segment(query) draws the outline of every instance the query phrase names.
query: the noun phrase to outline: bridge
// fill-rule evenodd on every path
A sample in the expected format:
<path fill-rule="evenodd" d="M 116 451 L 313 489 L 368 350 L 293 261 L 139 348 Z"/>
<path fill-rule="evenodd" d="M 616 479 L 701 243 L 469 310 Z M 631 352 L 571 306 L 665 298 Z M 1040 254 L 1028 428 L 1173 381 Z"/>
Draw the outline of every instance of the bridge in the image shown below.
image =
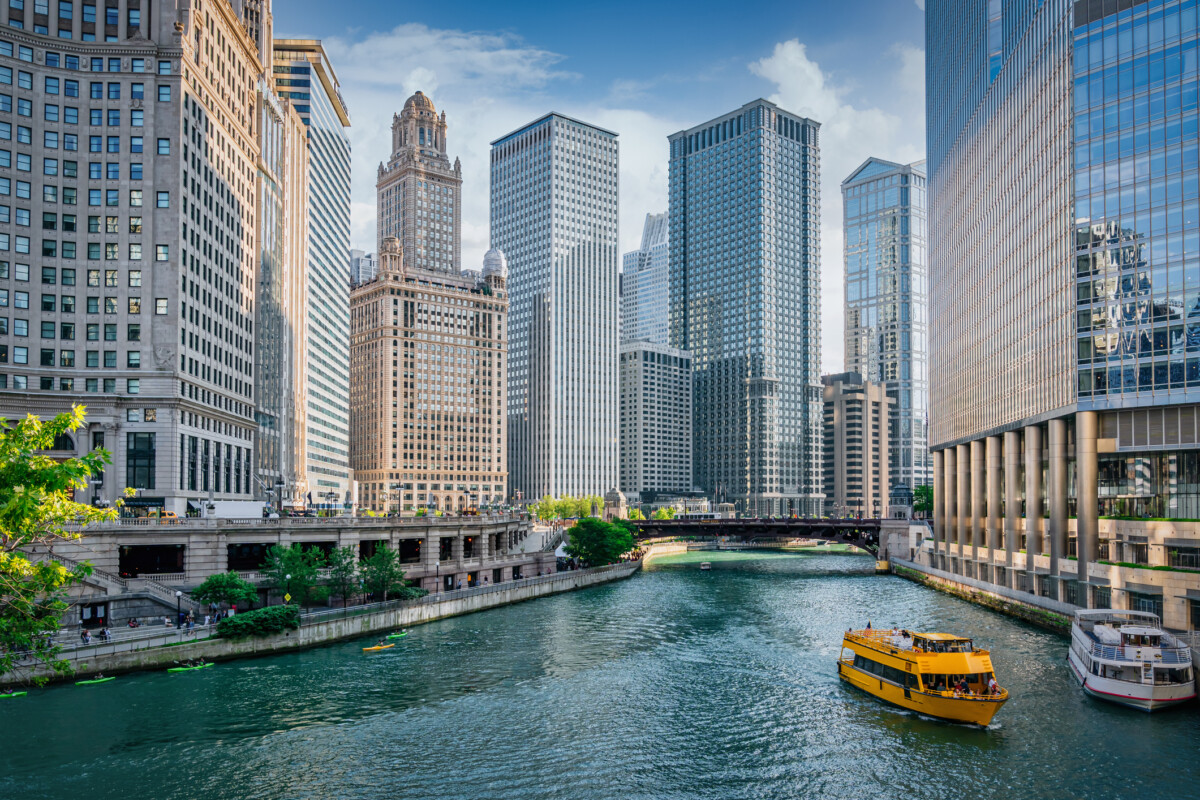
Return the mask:
<path fill-rule="evenodd" d="M 801 538 L 850 544 L 873 554 L 879 554 L 882 530 L 899 525 L 902 530 L 907 530 L 907 520 L 871 519 L 845 519 L 757 518 L 753 519 L 700 519 L 642 520 L 632 521 L 638 530 L 637 539 L 666 538 L 699 538 L 736 537 L 744 541 L 768 539 L 792 539 Z"/>

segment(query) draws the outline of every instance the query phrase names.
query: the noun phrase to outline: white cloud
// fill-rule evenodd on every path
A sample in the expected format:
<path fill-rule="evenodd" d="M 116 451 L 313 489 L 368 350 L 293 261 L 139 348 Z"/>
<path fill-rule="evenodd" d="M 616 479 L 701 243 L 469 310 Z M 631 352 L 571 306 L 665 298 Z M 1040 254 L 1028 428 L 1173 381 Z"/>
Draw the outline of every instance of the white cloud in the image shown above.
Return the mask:
<path fill-rule="evenodd" d="M 925 10 L 925 0 L 915 0 L 916 5 L 923 13 Z"/>
<path fill-rule="evenodd" d="M 839 85 L 809 57 L 805 45 L 794 39 L 776 45 L 771 55 L 749 65 L 752 72 L 776 84 L 776 91 L 769 99 L 786 110 L 810 117 L 821 124 L 822 188 L 822 368 L 825 373 L 843 370 L 843 252 L 841 183 L 860 163 L 873 156 L 904 163 L 924 158 L 923 81 L 923 52 L 914 48 L 896 48 L 889 54 L 899 62 L 892 86 L 872 85 L 872 90 L 882 93 L 892 92 L 892 97 L 872 97 L 868 103 L 854 104 L 850 87 Z M 881 105 L 906 109 L 908 114 L 884 110 Z M 912 117 L 914 107 L 921 113 Z"/>

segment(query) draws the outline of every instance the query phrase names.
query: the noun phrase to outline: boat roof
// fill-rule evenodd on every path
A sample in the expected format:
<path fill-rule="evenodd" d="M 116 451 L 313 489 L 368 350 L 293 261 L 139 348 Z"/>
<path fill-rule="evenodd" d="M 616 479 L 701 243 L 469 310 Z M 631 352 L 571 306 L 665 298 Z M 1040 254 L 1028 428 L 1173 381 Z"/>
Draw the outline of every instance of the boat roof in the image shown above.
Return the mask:
<path fill-rule="evenodd" d="M 1080 609 L 1075 612 L 1076 621 L 1085 621 L 1090 620 L 1128 622 L 1139 621 L 1153 623 L 1156 627 L 1160 621 L 1158 615 L 1151 612 L 1117 609 Z"/>
<path fill-rule="evenodd" d="M 1158 628 L 1135 625 L 1124 625 L 1119 628 L 1121 633 L 1136 635 L 1161 635 L 1162 631 Z"/>
<path fill-rule="evenodd" d="M 967 637 L 945 633 L 935 632 L 933 633 L 913 633 L 914 638 L 921 638 L 932 641 L 965 641 L 970 639 Z"/>

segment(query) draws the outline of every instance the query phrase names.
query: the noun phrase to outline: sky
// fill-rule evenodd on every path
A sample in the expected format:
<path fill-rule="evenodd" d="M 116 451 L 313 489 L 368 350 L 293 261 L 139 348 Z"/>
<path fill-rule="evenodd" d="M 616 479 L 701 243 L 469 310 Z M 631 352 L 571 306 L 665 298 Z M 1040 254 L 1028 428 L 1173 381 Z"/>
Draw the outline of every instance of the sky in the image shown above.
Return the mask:
<path fill-rule="evenodd" d="M 696 0 L 686 4 L 620 0 L 602 4 L 457 1 L 418 4 L 391 0 L 279 0 L 273 4 L 277 38 L 322 38 L 350 109 L 353 168 L 351 247 L 376 250 L 376 180 L 378 165 L 389 157 L 391 120 L 412 93 L 421 89 L 448 118 L 448 154 L 461 159 L 463 171 L 462 267 L 478 269 L 488 246 L 488 143 L 553 110 L 619 133 L 621 254 L 638 247 L 645 214 L 667 211 L 667 136 L 733 110 L 761 96 L 822 124 L 822 371 L 843 371 L 843 255 L 841 181 L 870 156 L 906 163 L 924 158 L 924 0 L 768 0 L 737 4 Z"/>

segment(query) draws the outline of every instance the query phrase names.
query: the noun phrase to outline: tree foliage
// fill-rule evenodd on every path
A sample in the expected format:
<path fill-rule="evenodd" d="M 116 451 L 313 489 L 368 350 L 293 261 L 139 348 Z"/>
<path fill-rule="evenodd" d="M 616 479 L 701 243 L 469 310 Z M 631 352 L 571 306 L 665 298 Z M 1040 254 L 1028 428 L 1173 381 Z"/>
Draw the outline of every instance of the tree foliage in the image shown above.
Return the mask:
<path fill-rule="evenodd" d="M 98 509 L 74 501 L 74 491 L 87 488 L 89 477 L 100 472 L 109 461 L 109 454 L 100 448 L 80 458 L 59 459 L 36 453 L 50 450 L 58 437 L 74 433 L 84 425 L 85 407 L 76 405 L 71 411 L 46 420 L 31 415 L 14 424 L 0 418 L 0 674 L 24 672 L 15 663 L 25 655 L 63 675 L 71 670 L 68 662 L 58 658 L 61 649 L 48 638 L 61 628 L 61 617 L 68 607 L 67 590 L 92 572 L 89 564 L 70 567 L 43 557 L 61 543 L 78 539 L 80 534 L 65 529 L 68 523 L 90 523 L 113 519 L 117 509 Z"/>
<path fill-rule="evenodd" d="M 932 513 L 933 507 L 933 487 L 930 485 L 919 485 L 914 488 L 914 501 L 913 512 L 920 514 L 928 514 Z"/>
<path fill-rule="evenodd" d="M 225 638 L 241 638 L 251 636 L 265 636 L 299 628 L 300 621 L 298 605 L 277 605 L 235 614 L 220 621 L 217 627 L 218 635 Z"/>
<path fill-rule="evenodd" d="M 675 508 L 670 506 L 662 506 L 653 513 L 652 518 L 655 520 L 670 520 L 674 518 L 677 512 Z"/>
<path fill-rule="evenodd" d="M 390 595 L 393 599 L 407 599 L 422 596 L 425 591 L 406 585 L 399 552 L 390 548 L 385 543 L 378 547 L 373 555 L 362 563 L 362 577 L 365 590 L 380 597 L 385 602 Z"/>
<path fill-rule="evenodd" d="M 358 586 L 359 576 L 359 565 L 358 554 L 354 547 L 346 546 L 333 549 L 327 560 L 329 571 L 328 586 L 332 594 L 342 596 L 344 608 Z"/>
<path fill-rule="evenodd" d="M 636 508 L 631 508 L 628 513 L 628 519 L 636 521 L 644 521 L 646 518 L 644 514 L 640 509 Z"/>
<path fill-rule="evenodd" d="M 313 589 L 320 583 L 319 571 L 325 564 L 324 554 L 318 549 L 302 547 L 298 542 L 289 547 L 274 544 L 268 551 L 266 561 L 260 570 L 267 579 L 268 585 L 274 587 L 280 591 L 290 593 L 295 601 L 303 607 L 311 601 Z"/>
<path fill-rule="evenodd" d="M 568 495 L 563 495 L 556 499 L 547 494 L 540 501 L 530 504 L 530 510 L 541 520 L 581 518 L 598 515 L 604 509 L 604 500 L 601 496 L 592 494 L 579 497 Z"/>
<path fill-rule="evenodd" d="M 568 530 L 569 541 L 566 547 L 568 557 L 577 558 L 588 566 L 598 566 L 616 562 L 621 555 L 633 548 L 633 536 L 622 526 L 604 522 L 592 516 L 580 520 Z"/>
<path fill-rule="evenodd" d="M 202 603 L 222 603 L 230 605 L 243 605 L 248 606 L 258 599 L 257 590 L 252 584 L 243 579 L 234 570 L 224 573 L 215 573 L 207 577 L 191 594 L 193 598 Z"/>

